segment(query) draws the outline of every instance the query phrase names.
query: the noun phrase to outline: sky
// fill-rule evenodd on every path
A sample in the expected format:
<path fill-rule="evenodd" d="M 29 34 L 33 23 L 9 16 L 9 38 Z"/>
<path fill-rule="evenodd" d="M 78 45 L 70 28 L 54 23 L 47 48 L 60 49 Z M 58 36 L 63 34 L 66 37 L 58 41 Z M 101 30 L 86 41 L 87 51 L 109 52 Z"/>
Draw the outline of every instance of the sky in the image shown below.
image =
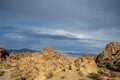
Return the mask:
<path fill-rule="evenodd" d="M 4 46 L 8 49 L 16 49 L 27 48 L 40 50 L 47 46 L 50 46 L 55 49 L 60 51 L 67 52 L 74 52 L 95 53 L 100 53 L 105 47 L 109 42 L 117 41 L 118 43 L 120 40 L 120 0 L 0 0 L 0 46 Z"/>

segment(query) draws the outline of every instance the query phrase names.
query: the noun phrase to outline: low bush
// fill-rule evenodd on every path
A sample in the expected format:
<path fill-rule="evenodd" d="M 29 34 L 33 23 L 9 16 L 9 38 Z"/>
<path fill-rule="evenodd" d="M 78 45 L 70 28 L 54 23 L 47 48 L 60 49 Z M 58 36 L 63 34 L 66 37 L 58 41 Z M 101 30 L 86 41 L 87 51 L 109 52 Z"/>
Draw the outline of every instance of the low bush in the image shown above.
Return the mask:
<path fill-rule="evenodd" d="M 90 73 L 88 77 L 92 78 L 96 80 L 98 79 L 99 75 L 99 74 L 94 73 Z"/>
<path fill-rule="evenodd" d="M 3 76 L 5 72 L 6 71 L 0 71 L 0 76 Z"/>

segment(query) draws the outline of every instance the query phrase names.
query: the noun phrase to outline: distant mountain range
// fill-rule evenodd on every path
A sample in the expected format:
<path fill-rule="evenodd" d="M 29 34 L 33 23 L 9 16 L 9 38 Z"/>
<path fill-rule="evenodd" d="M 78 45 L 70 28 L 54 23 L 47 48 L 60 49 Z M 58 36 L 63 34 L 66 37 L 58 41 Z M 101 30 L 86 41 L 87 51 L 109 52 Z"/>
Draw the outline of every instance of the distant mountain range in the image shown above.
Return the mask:
<path fill-rule="evenodd" d="M 34 53 L 37 52 L 41 52 L 38 50 L 31 49 L 25 48 L 21 49 L 11 49 L 7 50 L 9 54 L 10 53 L 14 51 L 17 53 L 26 52 Z M 81 53 L 69 52 L 64 52 L 62 53 L 70 56 L 78 57 L 84 55 L 86 53 Z M 93 53 L 88 53 L 88 55 L 94 56 L 98 55 Z"/>
<path fill-rule="evenodd" d="M 37 52 L 41 52 L 38 50 L 36 50 L 24 48 L 22 49 L 11 49 L 7 50 L 9 54 L 10 53 L 14 51 L 17 53 L 24 52 L 31 52 L 29 53 Z"/>

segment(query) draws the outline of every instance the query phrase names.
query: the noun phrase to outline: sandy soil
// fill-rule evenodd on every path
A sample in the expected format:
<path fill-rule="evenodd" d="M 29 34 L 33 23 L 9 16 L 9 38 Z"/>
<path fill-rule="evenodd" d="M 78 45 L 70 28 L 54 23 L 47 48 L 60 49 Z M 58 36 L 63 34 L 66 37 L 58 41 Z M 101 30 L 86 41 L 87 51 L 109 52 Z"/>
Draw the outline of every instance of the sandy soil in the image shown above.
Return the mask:
<path fill-rule="evenodd" d="M 0 76 L 0 80 L 10 80 L 10 71 L 14 69 L 0 69 L 0 70 L 5 71 L 4 75 L 2 76 Z"/>
<path fill-rule="evenodd" d="M 86 76 L 79 75 L 78 72 L 79 71 L 73 71 L 69 72 L 63 72 L 49 79 L 46 80 L 94 80 Z"/>

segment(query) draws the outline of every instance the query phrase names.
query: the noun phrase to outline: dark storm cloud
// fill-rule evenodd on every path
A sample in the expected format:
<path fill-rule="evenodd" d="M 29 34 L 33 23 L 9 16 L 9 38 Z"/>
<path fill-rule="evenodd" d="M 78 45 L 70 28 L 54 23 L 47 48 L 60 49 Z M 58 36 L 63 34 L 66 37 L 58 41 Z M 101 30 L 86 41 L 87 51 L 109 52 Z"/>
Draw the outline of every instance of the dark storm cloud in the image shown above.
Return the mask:
<path fill-rule="evenodd" d="M 91 50 L 95 47 L 99 48 L 104 47 L 107 42 L 112 41 L 120 41 L 119 35 L 120 33 L 120 9 L 119 11 L 120 5 L 120 0 L 0 0 L 0 45 L 6 46 L 9 48 L 20 48 L 24 46 L 24 47 L 37 48 L 41 48 L 40 46 L 50 45 L 58 49 L 66 50 L 68 46 L 69 50 L 72 50 L 70 49 L 76 50 L 76 46 L 78 52 L 81 47 L 86 48 L 87 48 Z"/>

